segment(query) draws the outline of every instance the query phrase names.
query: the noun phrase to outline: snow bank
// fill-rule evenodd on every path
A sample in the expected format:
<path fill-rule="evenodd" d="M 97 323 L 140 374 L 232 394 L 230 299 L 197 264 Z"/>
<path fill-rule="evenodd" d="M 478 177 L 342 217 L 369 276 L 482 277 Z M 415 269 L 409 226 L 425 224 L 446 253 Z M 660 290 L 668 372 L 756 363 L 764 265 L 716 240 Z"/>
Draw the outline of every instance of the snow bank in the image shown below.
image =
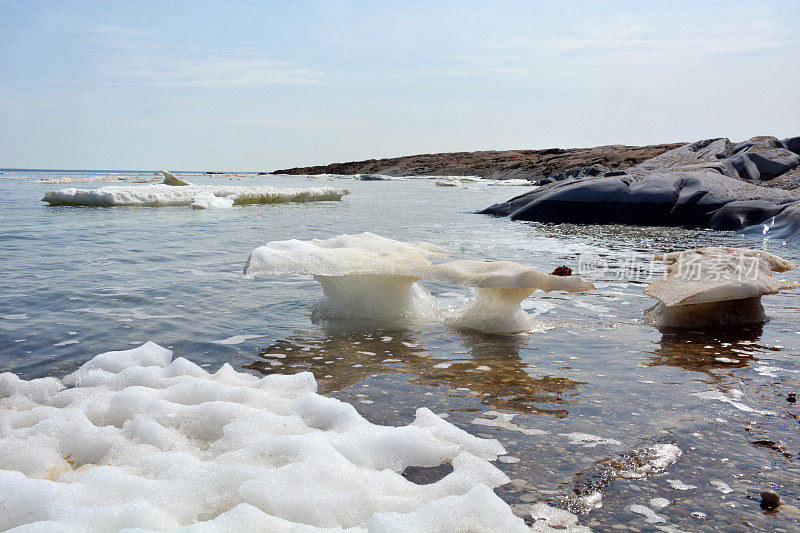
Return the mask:
<path fill-rule="evenodd" d="M 429 243 L 404 243 L 369 233 L 343 235 L 326 240 L 297 241 L 273 241 L 252 251 L 244 268 L 244 274 L 253 277 L 292 273 L 311 274 L 322 285 L 325 299 L 318 307 L 321 316 L 376 319 L 381 320 L 392 318 L 413 319 L 436 316 L 434 299 L 417 282 L 424 279 L 434 280 L 476 288 L 476 297 L 462 308 L 444 318 L 451 326 L 491 333 L 514 333 L 533 330 L 532 318 L 520 308 L 520 302 L 536 290 L 586 291 L 595 287 L 578 276 L 554 276 L 509 261 L 490 261 L 458 260 L 435 264 L 430 261 L 448 256 L 450 252 Z"/>
<path fill-rule="evenodd" d="M 799 288 L 800 284 L 784 281 L 773 277 L 771 272 L 783 272 L 795 268 L 795 264 L 764 251 L 725 247 L 711 247 L 667 254 L 656 258 L 667 263 L 667 275 L 662 279 L 648 286 L 643 292 L 661 302 L 646 312 L 649 320 L 658 326 L 675 327 L 690 327 L 721 326 L 760 323 L 767 319 L 760 299 L 764 295 L 775 294 L 781 290 Z"/>
<path fill-rule="evenodd" d="M 163 184 L 136 186 L 106 186 L 94 189 L 67 188 L 47 192 L 42 200 L 52 205 L 85 206 L 99 206 L 103 207 L 124 206 L 158 207 L 163 206 L 190 206 L 197 200 L 201 202 L 209 196 L 231 199 L 236 205 L 253 204 L 264 204 L 290 202 L 337 201 L 343 196 L 350 193 L 348 189 L 324 187 L 320 188 L 284 188 L 265 186 L 197 185 L 174 186 Z"/>
<path fill-rule="evenodd" d="M 125 527 L 165 531 L 188 525 L 186 531 L 253 530 L 288 531 L 316 531 L 320 528 L 351 528 L 356 531 L 526 531 L 524 524 L 490 489 L 510 480 L 490 462 L 505 452 L 499 442 L 474 437 L 423 408 L 410 425 L 397 427 L 370 424 L 350 404 L 318 395 L 312 374 L 256 376 L 238 372 L 226 364 L 213 374 L 182 358 L 172 359 L 172 352 L 151 342 L 136 349 L 100 354 L 63 379 L 47 378 L 26 381 L 8 372 L 0 376 L 0 530 L 34 523 L 38 530 L 117 530 Z M 408 466 L 432 466 L 450 462 L 454 471 L 433 484 L 415 485 L 400 474 Z"/>

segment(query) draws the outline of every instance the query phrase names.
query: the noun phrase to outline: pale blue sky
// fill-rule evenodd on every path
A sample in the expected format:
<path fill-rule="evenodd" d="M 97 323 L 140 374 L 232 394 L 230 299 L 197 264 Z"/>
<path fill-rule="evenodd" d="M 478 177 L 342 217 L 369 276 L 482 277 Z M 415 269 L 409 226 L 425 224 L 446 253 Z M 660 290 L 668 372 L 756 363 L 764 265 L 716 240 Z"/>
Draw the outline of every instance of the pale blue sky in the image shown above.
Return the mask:
<path fill-rule="evenodd" d="M 755 135 L 800 136 L 800 1 L 583 2 L 414 2 L 14 1 L 0 0 L 0 167 L 75 168 L 141 168 L 266 170 L 290 166 L 429 152 L 659 143 L 723 136 L 741 140 Z"/>

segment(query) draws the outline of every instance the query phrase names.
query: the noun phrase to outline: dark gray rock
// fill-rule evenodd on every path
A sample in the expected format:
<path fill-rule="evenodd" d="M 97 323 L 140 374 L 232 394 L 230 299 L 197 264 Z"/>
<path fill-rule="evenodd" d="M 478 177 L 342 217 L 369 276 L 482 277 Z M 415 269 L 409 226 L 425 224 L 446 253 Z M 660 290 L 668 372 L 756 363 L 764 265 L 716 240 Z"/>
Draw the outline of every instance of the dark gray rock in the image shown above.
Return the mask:
<path fill-rule="evenodd" d="M 769 489 L 765 489 L 760 492 L 761 500 L 761 507 L 768 509 L 771 509 L 777 507 L 781 504 L 781 499 L 779 495 L 775 492 Z"/>
<path fill-rule="evenodd" d="M 800 156 L 788 150 L 782 142 L 773 137 L 756 137 L 733 146 L 727 139 L 709 139 L 676 148 L 628 169 L 625 174 L 607 172 L 596 176 L 583 169 L 562 181 L 550 182 L 537 189 L 485 209 L 480 213 L 507 216 L 512 219 L 556 223 L 648 225 L 745 231 L 749 234 L 762 230 L 765 221 L 774 221 L 768 232 L 787 241 L 800 242 L 800 195 L 778 187 L 764 187 L 752 182 L 767 179 L 787 187 L 795 182 L 787 179 L 800 165 Z M 796 179 L 800 185 L 800 171 Z"/>
<path fill-rule="evenodd" d="M 788 244 L 800 245 L 800 201 L 787 206 L 773 217 L 766 218 L 762 221 L 745 229 L 742 234 L 758 238 L 765 238 Z"/>
<path fill-rule="evenodd" d="M 776 137 L 768 136 L 758 136 L 752 138 L 747 141 L 733 145 L 731 153 L 736 154 L 749 151 L 779 148 L 784 148 L 783 144 Z"/>
<path fill-rule="evenodd" d="M 737 172 L 738 176 L 742 179 L 756 181 L 760 180 L 760 173 L 757 166 L 745 154 L 738 154 L 731 157 L 730 161 Z"/>
<path fill-rule="evenodd" d="M 800 154 L 800 136 L 796 137 L 788 138 L 782 140 L 782 144 L 785 148 L 794 153 Z"/>
<path fill-rule="evenodd" d="M 800 155 L 794 153 L 784 148 L 778 148 L 770 150 L 765 150 L 758 152 L 749 152 L 744 154 L 757 168 L 760 175 L 760 179 L 766 181 L 774 178 L 800 165 Z"/>
<path fill-rule="evenodd" d="M 758 187 L 708 170 L 684 172 L 654 172 L 639 180 L 619 176 L 561 182 L 554 186 L 541 188 L 488 208 L 481 213 L 509 216 L 514 220 L 530 220 L 555 223 L 620 224 L 662 226 L 704 227 L 714 229 L 736 230 L 757 224 L 780 213 L 784 206 L 797 198 L 787 191 Z"/>

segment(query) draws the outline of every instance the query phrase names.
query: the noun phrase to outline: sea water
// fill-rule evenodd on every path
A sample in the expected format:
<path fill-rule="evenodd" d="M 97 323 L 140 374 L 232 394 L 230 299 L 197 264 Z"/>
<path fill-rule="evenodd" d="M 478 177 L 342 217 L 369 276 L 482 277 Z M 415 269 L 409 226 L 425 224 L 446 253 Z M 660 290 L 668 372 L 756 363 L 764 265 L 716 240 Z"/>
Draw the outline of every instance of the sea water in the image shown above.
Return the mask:
<path fill-rule="evenodd" d="M 66 375 L 100 352 L 129 349 L 151 340 L 211 371 L 228 362 L 235 370 L 259 375 L 313 372 L 322 394 L 350 402 L 370 422 L 398 426 L 413 422 L 418 407 L 425 407 L 476 436 L 498 439 L 508 453 L 497 465 L 512 481 L 495 491 L 517 511 L 539 501 L 581 512 L 579 523 L 603 530 L 620 523 L 643 529 L 653 517 L 645 506 L 676 528 L 728 530 L 735 525 L 766 531 L 794 524 L 800 481 L 797 407 L 786 396 L 800 388 L 800 316 L 796 291 L 763 298 L 769 322 L 762 326 L 712 331 L 658 331 L 643 321 L 643 313 L 654 301 L 644 295 L 651 254 L 707 246 L 759 247 L 798 263 L 799 250 L 728 233 L 670 228 L 546 225 L 474 215 L 473 211 L 527 190 L 523 187 L 492 187 L 474 181 L 457 187 L 435 187 L 436 180 L 370 181 L 316 177 L 229 176 L 182 172 L 192 183 L 213 185 L 334 186 L 352 190 L 341 202 L 239 206 L 217 210 L 124 207 L 104 208 L 49 207 L 40 200 L 47 191 L 67 187 L 93 188 L 109 183 L 38 183 L 91 173 L 4 171 L 0 176 L 0 286 L 0 369 L 26 378 Z M 421 321 L 389 330 L 368 320 L 328 322 L 313 315 L 323 290 L 309 275 L 286 275 L 247 280 L 241 272 L 251 250 L 272 240 L 325 238 L 367 231 L 406 242 L 426 241 L 454 252 L 459 258 L 514 261 L 548 272 L 563 264 L 575 269 L 590 256 L 592 271 L 581 273 L 598 288 L 585 294 L 535 293 L 521 304 L 543 327 L 525 335 L 484 335 L 451 328 L 443 321 Z M 598 466 L 626 457 L 642 442 L 666 436 L 675 440 L 682 454 L 674 462 L 643 477 L 618 475 L 582 511 L 574 488 L 595 473 Z M 443 306 L 460 307 L 475 294 L 468 288 L 423 280 L 422 285 Z M 778 492 L 789 507 L 770 513 L 760 510 L 758 493 L 766 487 Z M 121 173 L 135 180 L 161 180 L 151 172 Z M 790 281 L 800 281 L 799 271 L 778 275 Z M 663 509 L 649 503 L 656 498 L 670 501 Z M 717 490 L 724 482 L 731 492 Z"/>

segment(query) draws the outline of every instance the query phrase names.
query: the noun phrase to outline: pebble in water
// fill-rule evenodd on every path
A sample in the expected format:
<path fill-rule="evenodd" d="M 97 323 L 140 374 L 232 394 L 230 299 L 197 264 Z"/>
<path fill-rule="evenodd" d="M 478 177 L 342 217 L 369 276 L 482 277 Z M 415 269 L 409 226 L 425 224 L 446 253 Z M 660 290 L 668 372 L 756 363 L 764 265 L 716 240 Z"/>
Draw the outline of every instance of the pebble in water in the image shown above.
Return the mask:
<path fill-rule="evenodd" d="M 781 500 L 779 495 L 775 492 L 769 489 L 765 489 L 760 492 L 761 500 L 761 507 L 768 509 L 771 509 L 777 507 L 781 504 Z"/>

